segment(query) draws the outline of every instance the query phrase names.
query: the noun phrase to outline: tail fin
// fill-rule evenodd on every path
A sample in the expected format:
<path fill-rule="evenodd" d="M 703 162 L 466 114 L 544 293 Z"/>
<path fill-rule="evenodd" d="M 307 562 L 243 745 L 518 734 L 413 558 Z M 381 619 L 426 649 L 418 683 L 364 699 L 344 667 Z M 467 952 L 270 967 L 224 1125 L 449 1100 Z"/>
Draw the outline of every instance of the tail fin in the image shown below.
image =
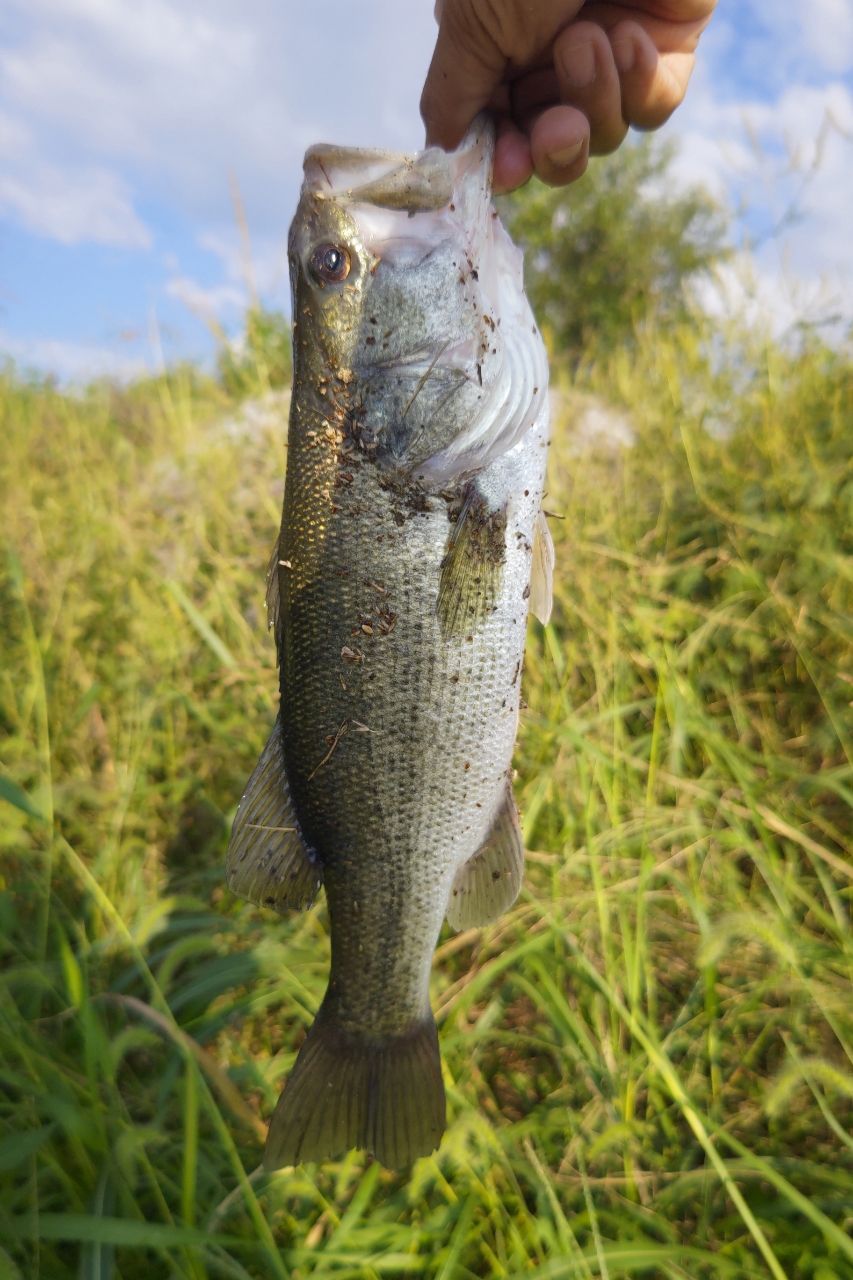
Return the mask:
<path fill-rule="evenodd" d="M 445 1100 L 436 1028 L 431 1015 L 400 1036 L 373 1037 L 345 1030 L 322 1007 L 310 1030 L 271 1121 L 264 1156 L 266 1170 L 340 1156 L 355 1147 L 367 1149 L 386 1167 L 397 1169 L 436 1149 L 446 1124 Z"/>

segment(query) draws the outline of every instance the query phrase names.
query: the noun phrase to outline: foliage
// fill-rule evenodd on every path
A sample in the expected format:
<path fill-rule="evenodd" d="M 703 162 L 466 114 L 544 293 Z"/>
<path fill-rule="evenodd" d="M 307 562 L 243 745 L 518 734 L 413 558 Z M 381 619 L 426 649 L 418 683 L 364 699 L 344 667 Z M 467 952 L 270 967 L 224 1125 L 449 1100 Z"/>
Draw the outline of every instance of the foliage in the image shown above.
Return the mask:
<path fill-rule="evenodd" d="M 525 249 L 525 277 L 527 292 L 549 338 L 552 351 L 572 363 L 602 355 L 635 340 L 636 327 L 654 316 L 658 326 L 683 322 L 689 313 L 685 285 L 714 267 L 725 255 L 726 220 L 703 189 L 673 190 L 672 150 L 646 138 L 591 166 L 581 180 L 567 188 L 549 188 L 535 180 L 501 203 L 514 239 Z"/>
<path fill-rule="evenodd" d="M 291 326 L 287 318 L 282 312 L 255 305 L 247 312 L 244 332 L 237 342 L 221 341 L 217 370 L 225 390 L 234 397 L 263 394 L 270 391 L 289 387 L 292 370 Z"/>
<path fill-rule="evenodd" d="M 554 446 L 549 486 L 558 564 L 553 622 L 530 627 L 517 762 L 529 868 L 520 902 L 494 928 L 441 938 L 432 987 L 448 1083 L 450 1128 L 437 1155 L 396 1174 L 353 1152 L 343 1161 L 264 1175 L 259 1162 L 266 1122 L 324 989 L 329 952 L 325 903 L 285 921 L 233 899 L 222 886 L 222 857 L 235 805 L 276 714 L 276 672 L 263 609 L 263 573 L 280 514 L 291 335 L 283 317 L 254 308 L 241 346 L 224 349 L 216 383 L 187 368 L 122 390 L 99 385 L 76 397 L 5 374 L 0 384 L 0 1277 L 353 1276 L 746 1277 L 853 1280 L 853 1001 L 851 995 L 853 580 L 853 361 L 810 340 L 795 354 L 690 317 L 683 285 L 720 256 L 723 226 L 704 195 L 665 197 L 665 156 L 645 143 L 600 166 L 568 194 L 531 188 L 512 202 L 515 233 L 529 245 L 530 287 L 557 357 Z"/>
<path fill-rule="evenodd" d="M 228 822 L 275 714 L 276 674 L 263 609 L 263 574 L 282 498 L 284 394 L 234 405 L 188 370 L 122 391 L 98 386 L 80 398 L 6 377 L 0 384 L 0 540 L 4 546 L 0 595 L 0 1081 L 0 1275 L 170 1277 L 433 1275 L 443 1280 L 474 1275 L 853 1278 L 853 1000 L 851 994 L 851 560 L 853 364 L 816 346 L 796 356 L 691 325 L 652 331 L 560 387 L 549 500 L 557 546 L 556 610 L 550 626 L 531 625 L 517 781 L 530 857 L 522 900 L 492 929 L 442 938 L 432 984 L 449 1084 L 450 1128 L 438 1154 L 397 1175 L 354 1153 L 338 1163 L 262 1175 L 263 1128 L 323 990 L 329 955 L 325 905 L 285 921 L 230 898 L 221 881 Z"/>

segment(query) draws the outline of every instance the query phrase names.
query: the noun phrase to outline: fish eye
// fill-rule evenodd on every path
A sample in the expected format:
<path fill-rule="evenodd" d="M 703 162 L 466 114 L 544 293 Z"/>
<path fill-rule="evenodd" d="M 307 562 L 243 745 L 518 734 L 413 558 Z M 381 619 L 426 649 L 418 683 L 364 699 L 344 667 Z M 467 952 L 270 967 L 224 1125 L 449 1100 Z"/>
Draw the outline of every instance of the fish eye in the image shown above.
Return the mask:
<path fill-rule="evenodd" d="M 314 274 L 322 281 L 326 283 L 335 284 L 342 282 L 349 275 L 351 264 L 350 255 L 346 248 L 330 243 L 324 243 L 317 247 L 312 254 L 309 265 Z"/>

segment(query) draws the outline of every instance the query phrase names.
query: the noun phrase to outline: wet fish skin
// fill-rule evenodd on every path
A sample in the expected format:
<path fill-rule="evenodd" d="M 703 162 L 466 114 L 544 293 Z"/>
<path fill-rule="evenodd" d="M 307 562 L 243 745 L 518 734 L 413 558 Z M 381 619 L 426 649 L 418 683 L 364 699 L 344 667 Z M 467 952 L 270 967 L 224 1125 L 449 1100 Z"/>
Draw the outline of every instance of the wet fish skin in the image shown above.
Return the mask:
<path fill-rule="evenodd" d="M 265 1159 L 268 1166 L 338 1155 L 353 1145 L 367 1145 L 385 1163 L 398 1166 L 435 1148 L 444 1125 L 444 1097 L 428 988 L 432 956 L 445 911 L 464 919 L 464 866 L 485 845 L 491 862 L 475 888 L 481 914 L 520 847 L 509 773 L 517 722 L 529 587 L 548 441 L 544 386 L 503 419 L 504 448 L 486 435 L 451 455 L 498 385 L 495 307 L 481 288 L 477 242 L 494 235 L 484 173 L 490 162 L 489 137 L 468 141 L 476 163 L 451 192 L 474 204 L 481 222 L 464 237 L 448 211 L 435 208 L 435 163 L 412 197 L 424 202 L 411 219 L 399 212 L 401 179 L 386 183 L 391 212 L 371 201 L 383 199 L 383 175 L 369 178 L 370 204 L 306 183 L 292 228 L 290 248 L 294 325 L 294 374 L 283 519 L 272 570 L 271 594 L 281 666 L 280 748 L 290 815 L 309 866 L 323 868 L 333 946 L 329 987 L 273 1119 Z M 316 273 L 317 252 L 326 245 L 347 254 L 350 269 L 340 282 L 328 283 Z"/>

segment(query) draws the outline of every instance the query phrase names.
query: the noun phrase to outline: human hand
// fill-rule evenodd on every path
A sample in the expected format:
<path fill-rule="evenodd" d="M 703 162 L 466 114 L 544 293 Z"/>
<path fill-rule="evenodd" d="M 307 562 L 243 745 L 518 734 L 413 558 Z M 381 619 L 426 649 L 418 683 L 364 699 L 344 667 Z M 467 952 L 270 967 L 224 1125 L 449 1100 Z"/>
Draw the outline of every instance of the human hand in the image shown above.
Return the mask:
<path fill-rule="evenodd" d="M 603 3 L 598 0 L 437 0 L 438 38 L 420 103 L 429 145 L 457 147 L 477 112 L 487 107 L 496 118 L 498 134 L 494 167 L 495 191 L 513 190 L 534 173 L 553 186 L 572 182 L 583 174 L 590 154 L 608 154 L 620 145 L 630 125 L 651 130 L 663 124 L 683 99 L 694 62 L 694 51 L 717 0 L 636 0 L 635 4 Z"/>

